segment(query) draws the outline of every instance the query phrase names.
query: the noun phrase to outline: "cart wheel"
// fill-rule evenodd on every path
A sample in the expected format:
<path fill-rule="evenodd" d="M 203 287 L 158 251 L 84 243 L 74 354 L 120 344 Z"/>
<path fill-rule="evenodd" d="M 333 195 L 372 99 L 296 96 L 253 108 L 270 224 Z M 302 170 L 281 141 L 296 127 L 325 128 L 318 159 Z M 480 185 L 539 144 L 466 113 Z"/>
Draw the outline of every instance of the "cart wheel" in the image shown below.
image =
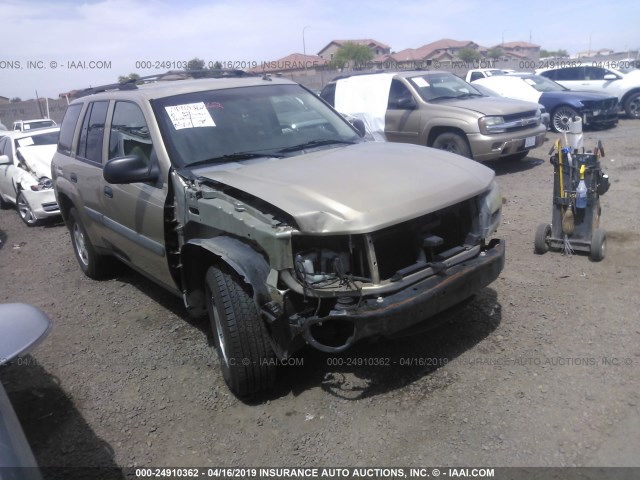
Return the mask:
<path fill-rule="evenodd" d="M 540 224 L 537 228 L 535 236 L 534 246 L 534 250 L 536 254 L 542 254 L 546 253 L 549 249 L 549 239 L 551 235 L 551 225 L 547 224 Z"/>
<path fill-rule="evenodd" d="M 593 231 L 590 247 L 590 259 L 596 262 L 600 261 L 605 258 L 606 250 L 606 231 L 602 229 L 598 228 Z"/>

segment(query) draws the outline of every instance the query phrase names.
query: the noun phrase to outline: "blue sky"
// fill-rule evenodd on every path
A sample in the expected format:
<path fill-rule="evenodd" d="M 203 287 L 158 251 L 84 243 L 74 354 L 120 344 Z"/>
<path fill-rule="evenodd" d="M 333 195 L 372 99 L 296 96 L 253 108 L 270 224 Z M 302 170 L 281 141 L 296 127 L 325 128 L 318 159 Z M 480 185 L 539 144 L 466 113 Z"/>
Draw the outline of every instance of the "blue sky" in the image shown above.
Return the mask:
<path fill-rule="evenodd" d="M 116 81 L 118 76 L 134 72 L 144 75 L 160 73 L 167 69 L 138 68 L 136 62 L 184 61 L 197 57 L 207 61 L 260 62 L 278 59 L 291 53 L 303 51 L 303 29 L 307 54 L 315 54 L 332 39 L 372 38 L 391 46 L 393 51 L 418 47 L 442 38 L 469 40 L 489 47 L 504 41 L 530 41 L 548 50 L 565 49 L 571 53 L 591 49 L 608 48 L 619 51 L 640 48 L 640 31 L 637 27 L 637 0 L 621 0 L 614 3 L 601 0 L 578 0 L 522 2 L 503 0 L 409 0 L 404 2 L 343 0 L 221 1 L 190 0 L 172 2 L 167 0 L 107 0 L 77 1 L 0 0 L 3 45 L 0 57 L 0 96 L 34 98 L 36 89 L 40 96 L 57 97 L 60 92 Z M 69 62 L 102 62 L 83 68 L 70 68 Z"/>

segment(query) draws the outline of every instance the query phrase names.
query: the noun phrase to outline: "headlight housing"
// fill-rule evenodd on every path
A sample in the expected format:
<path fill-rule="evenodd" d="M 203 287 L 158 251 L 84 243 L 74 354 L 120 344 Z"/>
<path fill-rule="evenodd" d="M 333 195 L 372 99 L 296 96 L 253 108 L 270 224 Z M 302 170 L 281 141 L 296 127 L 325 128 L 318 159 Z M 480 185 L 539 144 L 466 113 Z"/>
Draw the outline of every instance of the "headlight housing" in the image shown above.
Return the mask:
<path fill-rule="evenodd" d="M 486 239 L 496 232 L 501 220 L 502 196 L 497 182 L 493 180 L 488 190 L 480 196 L 480 222 L 482 238 Z"/>
<path fill-rule="evenodd" d="M 478 120 L 479 128 L 482 134 L 487 134 L 502 133 L 506 132 L 506 128 L 505 124 L 504 117 L 500 116 L 484 116 Z"/>
<path fill-rule="evenodd" d="M 29 187 L 33 191 L 39 191 L 53 188 L 53 184 L 51 179 L 47 177 L 44 176 L 39 179 L 37 184 L 34 184 Z"/>

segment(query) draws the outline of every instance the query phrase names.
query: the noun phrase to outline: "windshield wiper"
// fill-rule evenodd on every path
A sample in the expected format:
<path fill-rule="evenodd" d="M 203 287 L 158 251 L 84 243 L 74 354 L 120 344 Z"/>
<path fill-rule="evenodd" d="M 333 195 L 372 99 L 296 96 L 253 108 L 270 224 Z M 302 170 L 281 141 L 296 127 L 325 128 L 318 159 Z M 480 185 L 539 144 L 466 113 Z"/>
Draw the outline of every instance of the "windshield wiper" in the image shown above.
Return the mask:
<path fill-rule="evenodd" d="M 256 158 L 265 157 L 277 157 L 281 159 L 282 155 L 266 153 L 248 152 L 234 152 L 236 153 L 227 154 L 198 161 L 187 164 L 186 167 L 190 168 L 196 166 L 210 164 L 215 164 Z"/>
<path fill-rule="evenodd" d="M 276 151 L 283 153 L 295 151 L 315 147 L 334 144 L 352 144 L 356 143 L 352 141 L 348 141 L 333 139 L 322 139 L 318 140 L 314 140 L 297 145 L 292 146 L 283 148 Z"/>

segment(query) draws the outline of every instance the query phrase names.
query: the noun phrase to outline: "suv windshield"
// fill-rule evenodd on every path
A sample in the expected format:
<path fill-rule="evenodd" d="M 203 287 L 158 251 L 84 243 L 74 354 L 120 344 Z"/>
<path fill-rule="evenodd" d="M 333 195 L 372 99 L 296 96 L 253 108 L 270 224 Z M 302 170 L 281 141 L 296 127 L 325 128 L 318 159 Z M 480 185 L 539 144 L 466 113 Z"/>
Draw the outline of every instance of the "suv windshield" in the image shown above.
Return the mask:
<path fill-rule="evenodd" d="M 198 164 L 229 162 L 262 155 L 279 155 L 288 154 L 307 148 L 336 145 L 362 141 L 354 129 L 341 117 L 337 115 L 316 96 L 297 85 L 270 85 L 205 91 L 167 97 L 153 101 L 153 107 L 173 164 L 180 167 Z"/>
<path fill-rule="evenodd" d="M 484 96 L 472 86 L 463 80 L 452 74 L 440 73 L 438 74 L 427 74 L 420 76 L 414 76 L 409 79 L 421 97 L 425 101 L 431 101 L 445 99 L 463 98 L 473 96 Z"/>

